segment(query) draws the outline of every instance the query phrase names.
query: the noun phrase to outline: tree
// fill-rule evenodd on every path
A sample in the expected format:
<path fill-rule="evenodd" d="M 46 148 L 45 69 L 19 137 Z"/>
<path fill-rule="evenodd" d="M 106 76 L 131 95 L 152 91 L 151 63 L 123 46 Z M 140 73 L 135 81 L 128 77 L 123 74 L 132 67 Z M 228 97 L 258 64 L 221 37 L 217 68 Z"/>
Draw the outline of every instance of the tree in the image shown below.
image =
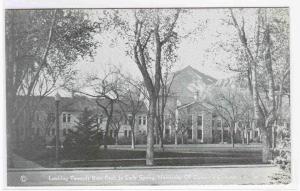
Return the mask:
<path fill-rule="evenodd" d="M 245 30 L 245 21 L 243 17 L 240 24 L 231 8 L 230 12 L 233 24 L 236 30 L 242 46 L 247 64 L 248 78 L 249 88 L 252 96 L 254 108 L 254 114 L 257 126 L 261 129 L 263 148 L 263 162 L 268 162 L 271 158 L 270 146 L 271 148 L 270 132 L 277 118 L 277 105 L 275 96 L 276 89 L 274 68 L 276 63 L 282 65 L 282 60 L 274 60 L 278 55 L 284 58 L 289 58 L 288 49 L 288 29 L 287 14 L 286 10 L 266 9 L 257 9 L 256 31 L 253 43 L 251 43 L 251 39 Z M 285 64 L 290 64 L 287 63 L 289 59 L 286 59 Z M 261 72 L 259 67 L 264 68 Z"/>
<path fill-rule="evenodd" d="M 172 75 L 171 71 L 173 67 L 173 63 L 167 63 L 163 66 L 164 70 L 161 80 L 161 89 L 159 93 L 157 111 L 157 131 L 159 135 L 160 145 L 160 146 L 163 150 L 163 131 L 165 123 L 165 110 L 168 102 L 168 98 L 172 95 L 171 88 L 173 81 L 176 76 L 176 75 L 174 72 Z"/>
<path fill-rule="evenodd" d="M 127 53 L 133 58 L 141 73 L 149 96 L 149 117 L 147 125 L 147 139 L 146 162 L 147 165 L 154 165 L 154 155 L 153 146 L 154 130 L 157 126 L 156 117 L 158 96 L 160 91 L 162 74 L 161 69 L 163 60 L 173 58 L 174 51 L 178 42 L 178 37 L 175 29 L 179 15 L 181 11 L 180 9 L 137 9 L 135 10 L 129 10 L 121 13 L 118 10 L 110 12 L 105 12 L 110 21 L 115 31 L 117 28 L 119 34 L 126 40 L 126 44 L 129 46 Z M 135 21 L 132 24 L 128 19 L 129 16 Z"/>
<path fill-rule="evenodd" d="M 66 137 L 66 139 L 64 142 L 64 149 L 66 153 L 72 154 L 75 156 L 79 156 L 77 155 L 84 157 L 84 159 L 87 159 L 94 155 L 99 151 L 101 136 L 101 132 L 98 130 L 97 125 L 97 118 L 93 111 L 89 110 L 85 108 L 82 114 L 79 116 L 78 121 L 75 126 L 75 130 L 70 130 Z"/>
<path fill-rule="evenodd" d="M 242 122 L 243 118 L 247 113 L 250 109 L 248 105 L 249 101 L 246 90 L 243 91 L 241 88 L 237 88 L 236 86 L 232 87 L 216 87 L 210 90 L 210 95 L 206 98 L 205 102 L 212 106 L 213 107 L 213 111 L 219 116 L 229 125 L 231 134 L 231 141 L 233 148 L 234 146 L 234 134 L 236 130 L 238 127 L 238 122 Z M 223 131 L 222 129 L 222 133 L 223 135 Z"/>
<path fill-rule="evenodd" d="M 181 136 L 181 144 L 184 144 L 184 136 L 189 129 L 191 128 L 192 124 L 190 116 L 187 111 L 183 110 L 181 110 L 180 112 L 179 110 L 178 116 L 179 114 L 177 125 L 177 129 L 178 127 L 177 131 L 180 132 Z"/>
<path fill-rule="evenodd" d="M 289 95 L 289 32 L 288 9 L 284 8 L 260 8 L 256 9 L 230 9 L 225 13 L 228 17 L 224 16 L 224 23 L 231 27 L 226 29 L 232 29 L 228 35 L 228 32 L 219 45 L 223 51 L 222 55 L 226 54 L 233 59 L 226 63 L 229 70 L 237 72 L 240 78 L 247 82 L 252 101 L 251 100 L 254 110 L 254 117 L 255 125 L 260 128 L 263 146 L 263 162 L 268 162 L 271 158 L 271 132 L 278 119 L 280 111 L 280 101 L 283 95 Z M 284 85 L 284 91 L 280 91 L 280 85 L 282 81 Z"/>
<path fill-rule="evenodd" d="M 95 75 L 88 75 L 82 85 L 72 83 L 68 84 L 65 88 L 71 91 L 88 96 L 95 99 L 96 104 L 101 110 L 105 116 L 106 120 L 104 134 L 104 149 L 107 149 L 108 136 L 110 127 L 111 127 L 115 108 L 119 103 L 123 96 L 123 82 L 118 70 L 110 69 L 107 73 L 106 71 L 103 77 Z"/>
<path fill-rule="evenodd" d="M 73 76 L 69 66 L 73 64 L 80 57 L 91 56 L 97 43 L 93 39 L 93 35 L 96 31 L 96 25 L 88 20 L 85 13 L 80 10 L 61 10 L 7 10 L 5 15 L 6 19 L 5 35 L 6 45 L 6 66 L 7 108 L 7 114 L 8 140 L 9 144 L 8 153 L 15 148 L 17 130 L 16 123 L 17 120 L 23 112 L 28 102 L 30 96 L 35 95 L 39 91 L 43 90 L 45 97 L 51 89 L 45 85 L 41 85 L 42 81 L 46 79 L 51 79 L 50 88 L 54 83 L 56 86 L 58 81 L 63 80 L 65 76 Z M 27 96 L 22 105 L 16 105 L 16 100 L 19 95 Z"/>
<path fill-rule="evenodd" d="M 119 131 L 122 125 L 122 123 L 124 120 L 124 116 L 122 112 L 120 111 L 115 110 L 113 115 L 112 118 L 111 122 L 111 126 L 114 132 L 115 144 L 118 145 L 118 137 Z"/>
<path fill-rule="evenodd" d="M 122 100 L 120 103 L 120 107 L 124 117 L 129 123 L 131 130 L 132 134 L 131 135 L 131 148 L 135 150 L 135 131 L 137 114 L 142 111 L 142 107 L 143 107 L 145 103 L 144 104 L 145 99 L 141 91 L 142 82 L 138 82 L 128 77 L 124 79 L 126 82 L 124 88 L 124 95 Z"/>
<path fill-rule="evenodd" d="M 175 110 L 168 109 L 169 116 L 166 120 L 167 124 L 169 124 L 174 131 L 174 144 L 177 145 L 178 143 L 178 136 L 180 132 L 180 128 L 178 122 L 178 120 L 176 116 L 178 116 L 178 114 L 176 114 L 177 110 L 173 111 Z"/>

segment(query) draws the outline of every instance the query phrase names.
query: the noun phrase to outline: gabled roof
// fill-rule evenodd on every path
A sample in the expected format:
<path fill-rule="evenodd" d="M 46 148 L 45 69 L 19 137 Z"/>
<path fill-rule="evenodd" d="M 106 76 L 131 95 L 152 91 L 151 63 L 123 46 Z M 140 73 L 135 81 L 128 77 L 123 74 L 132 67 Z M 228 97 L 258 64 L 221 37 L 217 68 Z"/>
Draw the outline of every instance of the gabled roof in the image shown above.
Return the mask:
<path fill-rule="evenodd" d="M 217 81 L 216 79 L 197 70 L 190 66 L 188 66 L 183 69 L 174 73 L 175 76 L 171 87 L 171 92 L 174 93 L 183 104 L 192 102 L 194 100 L 194 96 L 196 92 L 198 92 L 200 96 L 206 91 L 207 87 L 211 86 L 212 85 Z"/>
<path fill-rule="evenodd" d="M 193 102 L 182 105 L 177 107 L 179 110 L 182 109 L 187 108 L 185 107 L 190 107 L 197 104 L 200 105 L 208 110 L 211 110 L 212 112 L 213 108 L 213 107 L 208 104 L 204 102 L 198 101 L 193 101 Z"/>
<path fill-rule="evenodd" d="M 208 84 L 212 84 L 216 82 L 218 80 L 208 75 L 201 72 L 189 65 L 188 66 L 179 71 L 175 72 L 175 75 L 179 75 L 183 73 L 191 73 L 191 72 L 195 73 L 198 77 L 202 79 L 204 83 L 210 85 Z"/>

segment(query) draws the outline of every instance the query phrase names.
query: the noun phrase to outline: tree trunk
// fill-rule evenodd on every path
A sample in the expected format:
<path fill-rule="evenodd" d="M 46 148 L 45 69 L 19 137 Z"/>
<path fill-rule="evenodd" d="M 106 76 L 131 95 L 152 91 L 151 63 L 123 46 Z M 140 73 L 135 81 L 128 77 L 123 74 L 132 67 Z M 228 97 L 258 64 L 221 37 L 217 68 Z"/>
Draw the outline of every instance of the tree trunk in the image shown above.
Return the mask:
<path fill-rule="evenodd" d="M 131 143 L 131 149 L 135 149 L 135 134 L 133 128 L 132 130 Z"/>
<path fill-rule="evenodd" d="M 147 138 L 146 155 L 146 164 L 147 166 L 151 166 L 154 165 L 154 130 L 156 123 L 155 124 L 156 112 L 156 97 L 154 96 L 153 95 L 151 100 L 150 98 L 150 111 L 149 121 L 147 124 Z"/>
<path fill-rule="evenodd" d="M 275 125 L 272 126 L 272 148 L 274 149 L 276 146 L 276 122 Z"/>
<path fill-rule="evenodd" d="M 118 133 L 116 133 L 115 140 L 115 145 L 118 145 Z"/>
<path fill-rule="evenodd" d="M 234 132 L 235 122 L 231 122 L 230 128 L 231 130 L 231 141 L 232 147 L 233 149 L 235 145 L 234 144 Z"/>
<path fill-rule="evenodd" d="M 159 145 L 162 150 L 164 150 L 163 137 L 163 131 L 161 128 L 159 138 Z"/>
<path fill-rule="evenodd" d="M 267 129 L 264 127 L 262 128 L 261 129 L 261 137 L 263 146 L 262 155 L 262 161 L 263 163 L 267 163 L 272 159 L 271 154 L 270 146 L 271 146 L 269 138 Z"/>
<path fill-rule="evenodd" d="M 245 135 L 245 130 L 244 128 L 241 132 L 242 145 L 243 144 L 245 144 L 245 137 L 244 139 Z"/>
<path fill-rule="evenodd" d="M 249 134 L 247 129 L 246 131 L 246 140 L 247 146 L 249 143 Z"/>
<path fill-rule="evenodd" d="M 224 128 L 222 123 L 221 126 L 221 143 L 224 144 Z"/>
<path fill-rule="evenodd" d="M 178 145 L 178 139 L 176 131 L 174 137 L 175 138 L 174 143 L 175 141 L 175 145 Z"/>

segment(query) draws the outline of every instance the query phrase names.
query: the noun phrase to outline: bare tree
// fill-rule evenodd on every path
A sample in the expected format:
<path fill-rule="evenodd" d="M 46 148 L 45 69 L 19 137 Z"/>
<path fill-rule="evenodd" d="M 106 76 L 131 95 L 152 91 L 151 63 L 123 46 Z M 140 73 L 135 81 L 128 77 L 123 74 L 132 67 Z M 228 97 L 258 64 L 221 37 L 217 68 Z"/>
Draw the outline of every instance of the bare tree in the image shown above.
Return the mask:
<path fill-rule="evenodd" d="M 232 23 L 237 32 L 238 37 L 243 49 L 244 59 L 246 63 L 246 67 L 249 89 L 251 93 L 254 107 L 254 114 L 257 126 L 261 129 L 263 148 L 263 162 L 267 162 L 271 157 L 270 146 L 271 148 L 270 132 L 278 116 L 278 102 L 276 102 L 276 94 L 275 96 L 276 89 L 274 68 L 277 64 L 282 65 L 289 65 L 289 59 L 288 48 L 289 44 L 288 37 L 288 29 L 287 14 L 286 10 L 257 9 L 256 31 L 254 37 L 250 36 L 245 29 L 246 22 L 243 16 L 240 22 L 231 8 L 230 12 Z M 279 56 L 284 58 L 284 60 L 279 59 L 277 60 L 273 59 Z M 282 74 L 288 73 L 289 68 Z"/>
<path fill-rule="evenodd" d="M 113 129 L 115 141 L 115 144 L 118 145 L 118 137 L 119 131 L 121 128 L 124 120 L 124 116 L 122 112 L 117 110 L 115 110 L 112 117 L 111 124 L 112 129 Z"/>
<path fill-rule="evenodd" d="M 72 83 L 65 87 L 68 90 L 94 98 L 97 105 L 101 110 L 106 117 L 106 121 L 104 133 L 104 149 L 107 149 L 107 141 L 109 130 L 112 124 L 113 116 L 115 107 L 117 106 L 122 98 L 123 92 L 123 82 L 121 77 L 119 74 L 118 70 L 111 69 L 105 73 L 103 77 L 99 77 L 96 75 L 89 75 L 84 83 L 80 85 Z"/>
<path fill-rule="evenodd" d="M 159 136 L 159 140 L 160 146 L 163 150 L 163 133 L 165 122 L 165 114 L 166 114 L 165 110 L 168 102 L 168 99 L 171 95 L 172 97 L 171 87 L 175 77 L 176 77 L 176 74 L 175 73 L 171 73 L 171 71 L 173 67 L 173 63 L 169 64 L 165 64 L 164 66 L 164 70 L 163 74 L 161 78 L 161 88 L 158 99 L 157 104 L 157 131 Z"/>
<path fill-rule="evenodd" d="M 184 136 L 189 129 L 191 129 L 191 125 L 192 127 L 190 116 L 186 110 L 180 110 L 178 116 L 179 114 L 177 124 L 177 131 L 181 136 L 181 144 L 184 144 Z"/>
<path fill-rule="evenodd" d="M 249 111 L 249 107 L 246 107 L 249 100 L 244 89 L 244 93 L 242 89 L 235 87 L 215 87 L 217 88 L 213 88 L 210 92 L 210 96 L 206 98 L 205 102 L 212 106 L 214 108 L 214 112 L 229 124 L 230 130 L 232 147 L 234 147 L 234 135 L 235 131 L 238 127 L 238 122 L 243 120 L 243 115 L 244 117 L 245 113 Z"/>
<path fill-rule="evenodd" d="M 178 37 L 175 29 L 180 12 L 180 9 L 169 10 L 149 9 L 138 9 L 128 11 L 125 16 L 118 12 L 113 14 L 113 21 L 114 29 L 118 28 L 121 34 L 128 43 L 129 47 L 128 53 L 131 55 L 139 69 L 143 77 L 144 82 L 149 98 L 149 117 L 147 125 L 148 132 L 147 137 L 146 165 L 154 165 L 154 152 L 153 148 L 154 144 L 154 130 L 157 125 L 156 121 L 157 103 L 159 92 L 161 88 L 162 69 L 162 60 L 171 58 L 178 42 Z M 132 16 L 133 13 L 134 23 L 128 22 L 128 14 Z"/>
<path fill-rule="evenodd" d="M 171 109 L 168 109 L 169 116 L 166 120 L 169 125 L 170 125 L 174 132 L 174 144 L 177 145 L 178 143 L 178 137 L 180 133 L 180 129 L 176 115 L 179 115 L 175 113 L 178 111 Z"/>
<path fill-rule="evenodd" d="M 131 130 L 132 134 L 131 139 L 131 148 L 135 150 L 135 136 L 136 128 L 135 130 L 136 124 L 137 114 L 141 112 L 142 108 L 145 104 L 145 98 L 143 93 L 142 90 L 143 83 L 138 81 L 136 81 L 128 77 L 124 78 L 126 85 L 123 87 L 127 90 L 124 90 L 124 94 L 122 102 L 120 103 L 120 107 L 126 120 L 131 122 L 129 123 Z M 131 116 L 129 120 L 129 115 Z"/>

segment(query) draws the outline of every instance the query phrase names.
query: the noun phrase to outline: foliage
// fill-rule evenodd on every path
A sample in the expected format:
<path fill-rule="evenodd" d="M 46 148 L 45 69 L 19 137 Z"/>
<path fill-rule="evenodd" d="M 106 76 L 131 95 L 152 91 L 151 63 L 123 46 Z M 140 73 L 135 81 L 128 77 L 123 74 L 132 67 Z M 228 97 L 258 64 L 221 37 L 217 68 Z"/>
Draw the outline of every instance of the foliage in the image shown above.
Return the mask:
<path fill-rule="evenodd" d="M 130 145 L 132 140 L 132 138 L 131 137 L 127 137 L 123 136 L 119 138 L 118 143 L 120 145 Z"/>
<path fill-rule="evenodd" d="M 66 139 L 63 144 L 64 144 L 64 151 L 68 156 L 68 154 L 73 155 L 81 155 L 86 159 L 91 157 L 94 153 L 95 152 L 99 150 L 101 138 L 102 138 L 101 134 L 97 126 L 97 123 L 96 118 L 92 111 L 85 109 L 84 111 L 79 118 L 79 120 L 76 125 L 74 130 L 70 130 L 66 137 Z"/>
<path fill-rule="evenodd" d="M 288 184 L 291 180 L 291 145 L 290 134 L 290 130 L 288 126 L 279 126 L 278 133 L 279 138 L 277 142 L 276 148 L 274 150 L 274 158 L 273 163 L 279 165 L 280 169 L 283 170 L 278 173 L 274 174 L 273 178 L 272 176 L 273 181 L 272 183 Z"/>
<path fill-rule="evenodd" d="M 7 112 L 9 117 L 7 121 L 8 131 L 10 144 L 8 152 L 10 153 L 10 149 L 14 149 L 19 142 L 16 122 L 25 110 L 30 110 L 29 113 L 35 113 L 34 108 L 27 107 L 30 101 L 30 96 L 39 96 L 40 100 L 52 93 L 55 89 L 68 82 L 75 77 L 76 72 L 72 66 L 76 62 L 80 59 L 93 56 L 94 51 L 98 44 L 94 39 L 94 35 L 98 30 L 98 25 L 90 21 L 86 13 L 81 10 L 61 9 L 40 9 L 38 10 L 6 10 L 5 15 L 6 64 Z M 20 95 L 24 96 L 22 103 L 18 102 L 16 97 Z M 30 128 L 32 124 L 25 124 L 28 125 L 26 129 Z"/>

